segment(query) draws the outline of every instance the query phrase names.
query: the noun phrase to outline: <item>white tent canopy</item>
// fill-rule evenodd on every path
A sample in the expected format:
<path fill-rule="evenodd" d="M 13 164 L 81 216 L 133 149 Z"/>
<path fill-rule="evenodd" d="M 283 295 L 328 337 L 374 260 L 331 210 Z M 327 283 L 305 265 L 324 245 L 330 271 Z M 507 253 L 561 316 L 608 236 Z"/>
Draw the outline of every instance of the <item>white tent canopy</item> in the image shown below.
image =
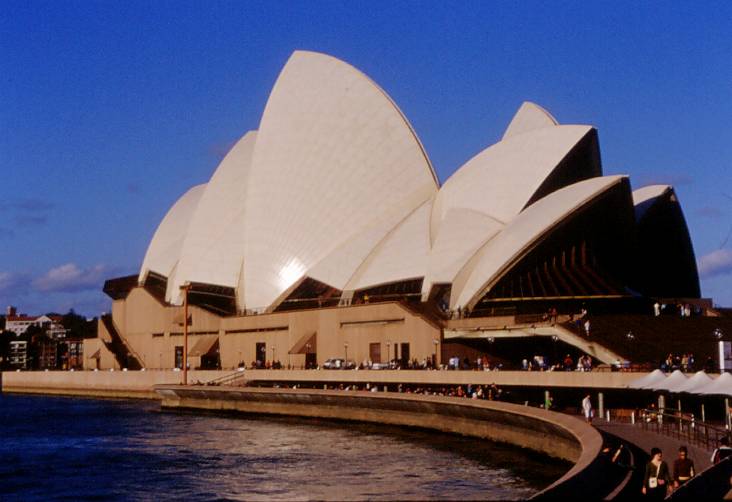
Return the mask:
<path fill-rule="evenodd" d="M 654 390 L 675 391 L 676 388 L 686 383 L 688 379 L 680 370 L 676 370 L 664 380 L 658 383 L 652 384 L 645 387 Z"/>
<path fill-rule="evenodd" d="M 723 373 L 722 375 L 705 386 L 695 390 L 694 393 L 708 395 L 725 395 L 732 396 L 732 374 L 728 373 Z"/>
<path fill-rule="evenodd" d="M 714 379 L 712 378 L 703 371 L 698 371 L 691 377 L 683 383 L 675 388 L 670 390 L 674 392 L 680 392 L 695 393 L 699 389 L 710 384 Z"/>
<path fill-rule="evenodd" d="M 652 372 L 630 383 L 627 387 L 634 389 L 639 389 L 648 388 L 647 386 L 659 383 L 666 379 L 666 375 L 659 369 L 657 369 Z"/>

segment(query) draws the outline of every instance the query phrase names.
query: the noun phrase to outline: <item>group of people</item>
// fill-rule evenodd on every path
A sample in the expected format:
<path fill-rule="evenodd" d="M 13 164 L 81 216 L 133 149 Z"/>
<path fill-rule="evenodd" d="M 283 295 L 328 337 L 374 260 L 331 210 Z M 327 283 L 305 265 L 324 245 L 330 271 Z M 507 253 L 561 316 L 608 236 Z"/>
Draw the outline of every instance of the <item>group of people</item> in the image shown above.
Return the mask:
<path fill-rule="evenodd" d="M 470 358 L 466 357 L 461 360 L 459 356 L 453 356 L 448 359 L 448 363 L 445 369 L 452 370 L 468 370 L 489 371 L 501 369 L 501 365 L 492 362 L 486 354 L 482 356 L 478 356 L 473 362 Z"/>
<path fill-rule="evenodd" d="M 681 318 L 687 318 L 698 314 L 698 307 L 694 307 L 687 303 L 665 304 L 660 304 L 659 302 L 655 302 L 653 306 L 654 316 L 658 317 L 663 313 L 678 313 Z"/>
<path fill-rule="evenodd" d="M 668 372 L 676 370 L 680 370 L 684 372 L 693 372 L 695 367 L 696 362 L 694 354 L 692 353 L 677 354 L 669 353 L 665 359 L 659 365 L 661 370 Z"/>
<path fill-rule="evenodd" d="M 678 451 L 678 456 L 674 461 L 673 466 L 673 470 L 670 470 L 668 464 L 663 460 L 662 451 L 658 448 L 652 448 L 650 461 L 646 465 L 643 481 L 642 492 L 648 499 L 662 500 L 673 491 L 677 489 L 696 475 L 694 463 L 689 457 L 688 450 L 685 446 L 681 446 Z"/>
<path fill-rule="evenodd" d="M 550 365 L 544 355 L 534 355 L 532 359 L 523 359 L 521 364 L 522 370 L 527 371 L 580 371 L 587 372 L 592 371 L 593 365 L 592 357 L 586 354 L 579 357 L 575 362 L 569 353 L 562 360 Z"/>
<path fill-rule="evenodd" d="M 643 482 L 642 492 L 647 498 L 661 500 L 695 476 L 696 472 L 693 460 L 689 456 L 687 447 L 681 446 L 678 451 L 678 456 L 674 461 L 672 470 L 663 459 L 662 451 L 658 448 L 652 448 L 651 453 L 651 459 L 646 465 Z M 728 457 L 732 456 L 732 448 L 729 444 L 728 436 L 723 436 L 720 440 L 719 447 L 714 450 L 711 459 L 712 463 L 716 464 Z"/>

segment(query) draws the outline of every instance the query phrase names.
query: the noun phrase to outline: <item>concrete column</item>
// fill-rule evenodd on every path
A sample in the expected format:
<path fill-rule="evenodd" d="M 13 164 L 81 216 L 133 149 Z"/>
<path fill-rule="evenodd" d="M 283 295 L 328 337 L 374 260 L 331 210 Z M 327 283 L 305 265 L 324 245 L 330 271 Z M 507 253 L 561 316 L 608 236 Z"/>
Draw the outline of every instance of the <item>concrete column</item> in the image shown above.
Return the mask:
<path fill-rule="evenodd" d="M 599 417 L 603 417 L 605 416 L 604 409 L 604 395 L 601 391 L 598 394 L 598 415 Z"/>
<path fill-rule="evenodd" d="M 665 410 L 665 396 L 661 394 L 658 398 L 658 412 L 659 410 L 658 420 L 659 424 L 663 424 L 663 419 L 662 414 Z"/>
<path fill-rule="evenodd" d="M 705 411 L 705 406 L 703 402 L 701 405 L 701 420 L 702 422 L 706 422 Z"/>

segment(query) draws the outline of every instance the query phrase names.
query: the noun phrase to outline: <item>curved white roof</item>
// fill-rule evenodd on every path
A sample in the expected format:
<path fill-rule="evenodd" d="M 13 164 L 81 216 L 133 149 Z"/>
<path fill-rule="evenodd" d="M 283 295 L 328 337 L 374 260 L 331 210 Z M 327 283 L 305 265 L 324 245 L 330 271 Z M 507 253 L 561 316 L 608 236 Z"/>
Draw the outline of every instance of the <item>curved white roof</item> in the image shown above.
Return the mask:
<path fill-rule="evenodd" d="M 459 271 L 476 251 L 491 238 L 503 229 L 504 225 L 491 217 L 475 210 L 459 208 L 452 208 L 447 211 L 431 250 L 427 270 L 427 274 L 424 281 L 422 292 L 428 294 L 433 284 L 446 283 L 451 283 Z"/>
<path fill-rule="evenodd" d="M 159 225 L 148 247 L 139 275 L 139 281 L 143 283 L 149 272 L 152 271 L 167 277 L 171 274 L 178 260 L 183 242 L 191 219 L 197 207 L 206 185 L 202 184 L 193 187 L 177 200 L 167 213 Z"/>
<path fill-rule="evenodd" d="M 286 290 L 341 243 L 365 229 L 376 215 L 406 199 L 425 202 L 437 191 L 437 180 L 423 149 L 403 115 L 381 89 L 355 68 L 329 56 L 310 52 L 297 51 L 290 58 L 276 82 L 263 114 L 255 147 L 245 204 L 247 238 L 244 247 L 244 299 L 248 308 L 268 307 Z"/>
<path fill-rule="evenodd" d="M 594 178 L 576 183 L 552 193 L 533 204 L 520 213 L 504 230 L 485 244 L 463 268 L 457 276 L 453 284 L 451 298 L 451 308 L 471 306 L 481 298 L 509 268 L 523 256 L 545 235 L 556 225 L 580 208 L 624 180 L 626 176 L 618 175 Z"/>
<path fill-rule="evenodd" d="M 621 176 L 600 178 L 596 132 L 586 125 L 559 125 L 547 111 L 532 103 L 523 103 L 500 141 L 469 160 L 438 190 L 437 179 L 423 148 L 406 119 L 384 91 L 354 67 L 323 54 L 298 51 L 291 56 L 274 85 L 257 131 L 246 134 L 222 161 L 208 184 L 193 188 L 172 207 L 159 226 L 148 249 L 138 278 L 143 281 L 151 270 L 168 277 L 168 301 L 179 303 L 179 286 L 190 281 L 235 288 L 239 309 L 271 310 L 307 276 L 343 291 L 352 291 L 424 276 L 423 294 L 437 283 L 452 283 L 451 307 L 470 307 L 562 221 L 625 178 Z M 672 189 L 664 185 L 639 189 L 634 194 L 636 208 Z M 557 189 L 583 177 L 587 180 Z"/>
<path fill-rule="evenodd" d="M 357 290 L 396 281 L 421 277 L 425 276 L 430 249 L 429 236 L 429 225 L 432 201 L 428 201 L 413 212 L 381 241 L 364 262 L 346 287 L 347 290 Z"/>
<path fill-rule="evenodd" d="M 454 208 L 471 209 L 488 215 L 502 223 L 508 222 L 523 209 L 540 186 L 580 140 L 594 128 L 589 126 L 577 125 L 564 125 L 538 129 L 509 137 L 486 149 L 471 159 L 450 177 L 441 188 L 434 204 L 431 227 L 433 244 L 448 210 Z"/>
<path fill-rule="evenodd" d="M 244 247 L 244 203 L 248 176 L 252 154 L 256 140 L 256 132 L 250 131 L 240 139 L 225 157 L 217 168 L 202 194 L 196 211 L 191 220 L 182 248 L 178 265 L 173 276 L 169 277 L 170 289 L 176 293 L 185 282 L 202 282 L 237 288 Z"/>
<path fill-rule="evenodd" d="M 418 204 L 417 200 L 407 200 L 388 208 L 371 221 L 368 226 L 358 234 L 344 241 L 317 264 L 306 273 L 310 277 L 341 290 L 346 290 L 348 284 L 358 269 L 381 241 L 405 219 L 405 213 Z"/>
<path fill-rule="evenodd" d="M 558 125 L 557 121 L 548 111 L 536 104 L 528 101 L 522 104 L 510 123 L 503 136 L 504 140 L 512 136 L 545 127 Z"/>
<path fill-rule="evenodd" d="M 632 196 L 634 205 L 637 205 L 652 199 L 658 198 L 673 188 L 669 185 L 650 185 L 635 190 L 632 192 Z"/>

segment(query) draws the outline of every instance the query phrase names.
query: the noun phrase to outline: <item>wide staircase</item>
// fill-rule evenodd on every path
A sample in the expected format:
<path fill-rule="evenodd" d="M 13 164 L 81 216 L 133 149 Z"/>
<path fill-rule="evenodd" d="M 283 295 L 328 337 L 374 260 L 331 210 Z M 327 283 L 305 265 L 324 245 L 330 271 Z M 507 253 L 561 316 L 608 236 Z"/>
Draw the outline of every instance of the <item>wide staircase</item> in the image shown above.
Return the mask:
<path fill-rule="evenodd" d="M 143 367 L 138 357 L 124 341 L 114 325 L 111 315 L 103 315 L 101 319 L 111 339 L 111 341 L 103 340 L 106 346 L 114 355 L 117 362 L 121 368 L 126 368 L 130 370 L 139 370 Z"/>
<path fill-rule="evenodd" d="M 605 346 L 633 363 L 640 364 L 646 363 L 655 368 L 670 353 L 676 355 L 693 353 L 695 360 L 694 370 L 701 370 L 710 356 L 713 361 L 717 360 L 719 338 L 714 334 L 722 332 L 722 340 L 732 340 L 732 318 L 695 316 L 683 318 L 670 315 L 659 316 L 631 314 L 595 315 L 589 314 L 591 326 L 589 340 Z M 574 322 L 564 322 L 562 326 L 582 336 L 586 335 Z"/>

